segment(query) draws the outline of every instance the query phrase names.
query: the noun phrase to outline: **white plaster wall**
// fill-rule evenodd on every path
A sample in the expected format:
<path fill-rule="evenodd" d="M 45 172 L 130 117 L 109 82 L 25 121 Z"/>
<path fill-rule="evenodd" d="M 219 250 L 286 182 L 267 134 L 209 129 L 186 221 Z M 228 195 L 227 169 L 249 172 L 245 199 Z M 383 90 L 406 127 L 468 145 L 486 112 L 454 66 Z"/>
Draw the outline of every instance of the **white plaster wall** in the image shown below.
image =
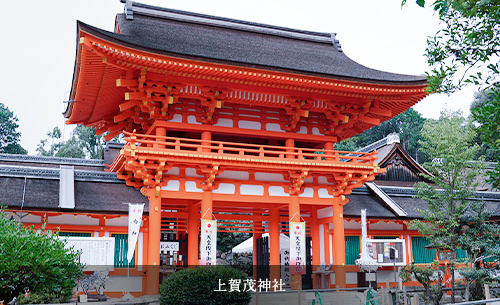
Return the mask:
<path fill-rule="evenodd" d="M 327 178 L 324 176 L 319 176 L 318 179 L 319 184 L 326 184 L 333 185 L 333 183 L 328 182 Z"/>
<path fill-rule="evenodd" d="M 314 189 L 312 188 L 304 188 L 304 192 L 301 194 L 299 194 L 299 198 L 300 197 L 312 198 L 314 195 Z"/>
<path fill-rule="evenodd" d="M 243 195 L 255 195 L 260 196 L 264 195 L 264 187 L 261 185 L 255 185 L 244 184 L 240 185 L 240 194 Z"/>
<path fill-rule="evenodd" d="M 179 175 L 180 169 L 177 167 L 172 167 L 166 174 L 168 175 L 177 176 Z"/>
<path fill-rule="evenodd" d="M 180 181 L 178 180 L 169 180 L 166 186 L 161 187 L 161 190 L 174 191 L 179 191 L 180 187 Z"/>
<path fill-rule="evenodd" d="M 287 182 L 283 177 L 283 175 L 281 174 L 266 173 L 256 172 L 255 175 L 255 180 L 258 181 L 280 182 Z"/>
<path fill-rule="evenodd" d="M 213 193 L 218 194 L 234 194 L 235 192 L 235 186 L 234 184 L 224 183 L 220 183 L 218 186 L 218 188 L 212 191 Z"/>
<path fill-rule="evenodd" d="M 190 115 L 186 118 L 188 119 L 188 123 L 193 124 L 202 124 L 196 121 L 196 117 L 194 115 Z"/>
<path fill-rule="evenodd" d="M 249 174 L 248 172 L 238 171 L 227 170 L 217 176 L 217 178 L 222 179 L 242 180 L 248 180 L 249 178 Z"/>
<path fill-rule="evenodd" d="M 333 215 L 333 211 L 331 206 L 330 206 L 320 209 L 317 210 L 317 218 L 320 219 L 328 217 L 332 217 Z"/>
<path fill-rule="evenodd" d="M 63 214 L 62 217 L 48 217 L 47 223 L 49 224 L 80 225 L 98 226 L 99 224 L 99 219 L 95 218 L 89 218 L 88 216 L 84 215 L 78 215 L 75 219 L 74 215 L 68 214 Z"/>
<path fill-rule="evenodd" d="M 115 226 L 128 227 L 128 216 L 123 216 L 119 217 L 111 219 L 106 219 L 105 221 L 105 225 L 108 226 Z"/>
<path fill-rule="evenodd" d="M 189 177 L 203 177 L 202 175 L 198 175 L 195 168 L 186 168 L 185 171 L 186 176 Z"/>
<path fill-rule="evenodd" d="M 281 132 L 285 132 L 285 131 L 281 129 L 280 125 L 275 123 L 266 123 L 266 130 L 269 131 Z"/>
<path fill-rule="evenodd" d="M 240 120 L 239 122 L 238 120 L 238 127 L 244 129 L 261 130 L 261 122 L 251 121 Z"/>
<path fill-rule="evenodd" d="M 371 230 L 403 230 L 403 226 L 402 224 L 398 224 L 391 221 L 388 223 L 386 223 L 382 221 L 378 222 L 380 223 L 370 223 L 368 229 Z"/>
<path fill-rule="evenodd" d="M 321 198 L 334 198 L 334 196 L 329 194 L 327 189 L 325 188 L 320 188 L 318 191 L 318 197 Z"/>
<path fill-rule="evenodd" d="M 25 223 L 41 223 L 42 216 L 31 215 L 28 215 L 28 213 L 24 212 L 23 213 L 24 217 L 23 215 L 22 222 Z M 20 212 L 17 212 L 15 216 L 14 214 L 14 218 L 17 222 L 19 219 Z M 13 213 L 9 212 L 6 214 L 10 216 L 7 217 L 10 218 L 11 217 Z"/>
<path fill-rule="evenodd" d="M 212 125 L 216 126 L 229 127 L 233 127 L 233 120 L 229 119 L 221 118 L 219 118 L 217 123 Z"/>
<path fill-rule="evenodd" d="M 354 230 L 361 230 L 361 224 L 355 221 L 344 221 L 344 229 L 347 230 L 351 229 Z"/>
<path fill-rule="evenodd" d="M 302 134 L 307 134 L 307 127 L 305 126 L 301 126 L 299 131 L 296 132 Z"/>
<path fill-rule="evenodd" d="M 284 191 L 284 187 L 280 186 L 270 186 L 269 189 L 269 196 L 276 196 L 289 197 L 290 195 Z"/>
<path fill-rule="evenodd" d="M 186 181 L 185 186 L 186 193 L 187 192 L 197 192 L 201 193 L 204 191 L 196 186 L 196 182 L 192 181 Z"/>
<path fill-rule="evenodd" d="M 182 121 L 182 115 L 180 114 L 174 114 L 173 118 L 169 121 L 172 122 L 177 122 L 181 123 Z"/>

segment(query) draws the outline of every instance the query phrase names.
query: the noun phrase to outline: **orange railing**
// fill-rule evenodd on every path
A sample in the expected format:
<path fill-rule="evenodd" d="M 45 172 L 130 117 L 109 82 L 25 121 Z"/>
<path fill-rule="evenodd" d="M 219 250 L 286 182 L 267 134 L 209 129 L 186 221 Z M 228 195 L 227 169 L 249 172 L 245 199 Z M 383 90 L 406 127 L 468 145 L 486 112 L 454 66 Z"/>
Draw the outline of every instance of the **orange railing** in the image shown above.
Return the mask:
<path fill-rule="evenodd" d="M 368 165 L 373 165 L 376 159 L 375 152 L 370 153 L 316 149 L 298 148 L 293 148 L 281 146 L 260 145 L 229 142 L 212 141 L 161 136 L 137 134 L 125 132 L 127 143 L 124 148 L 129 148 L 133 145 L 140 149 L 145 148 L 149 148 L 153 150 L 170 151 L 201 154 L 220 155 L 266 160 L 288 160 L 292 159 L 306 161 L 312 161 L 320 163 L 342 162 L 355 163 L 362 163 Z"/>

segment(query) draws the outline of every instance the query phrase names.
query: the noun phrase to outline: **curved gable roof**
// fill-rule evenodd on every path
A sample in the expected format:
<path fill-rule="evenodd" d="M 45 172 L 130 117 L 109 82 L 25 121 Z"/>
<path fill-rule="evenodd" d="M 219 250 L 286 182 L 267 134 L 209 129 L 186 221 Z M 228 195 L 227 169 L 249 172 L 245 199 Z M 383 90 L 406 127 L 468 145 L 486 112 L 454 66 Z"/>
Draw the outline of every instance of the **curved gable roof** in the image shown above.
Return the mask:
<path fill-rule="evenodd" d="M 311 75 L 348 80 L 354 80 L 372 83 L 411 85 L 426 84 L 426 77 L 391 73 L 368 68 L 353 61 L 343 53 L 338 42 L 335 38 L 335 34 L 304 31 L 231 19 L 150 6 L 133 2 L 132 6 L 133 18 L 127 17 L 131 14 L 117 14 L 116 23 L 119 33 L 112 33 L 79 23 L 80 28 L 84 31 L 90 31 L 94 35 L 98 34 L 136 48 L 168 55 L 228 64 Z"/>

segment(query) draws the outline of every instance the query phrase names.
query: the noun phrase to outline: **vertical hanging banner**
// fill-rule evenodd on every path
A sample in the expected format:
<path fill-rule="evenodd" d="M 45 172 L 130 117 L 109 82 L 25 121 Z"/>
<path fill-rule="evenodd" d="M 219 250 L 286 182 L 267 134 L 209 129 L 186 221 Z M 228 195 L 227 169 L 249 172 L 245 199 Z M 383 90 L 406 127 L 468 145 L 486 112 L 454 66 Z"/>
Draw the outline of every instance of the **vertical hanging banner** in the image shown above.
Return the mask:
<path fill-rule="evenodd" d="M 217 222 L 214 220 L 209 220 L 201 219 L 201 239 L 200 250 L 201 254 L 200 265 L 216 265 L 216 259 L 217 237 Z"/>
<path fill-rule="evenodd" d="M 285 287 L 289 287 L 291 286 L 290 265 L 290 250 L 288 249 L 282 249 L 280 250 L 281 256 L 281 277 L 280 277 L 283 281 Z"/>
<path fill-rule="evenodd" d="M 142 217 L 144 206 L 144 204 L 129 204 L 129 209 L 128 240 L 128 244 L 127 261 L 130 263 L 132 259 L 139 234 Z"/>
<path fill-rule="evenodd" d="M 306 237 L 305 230 L 305 222 L 289 222 L 290 230 L 290 274 L 305 274 L 306 270 L 306 256 L 305 241 Z"/>

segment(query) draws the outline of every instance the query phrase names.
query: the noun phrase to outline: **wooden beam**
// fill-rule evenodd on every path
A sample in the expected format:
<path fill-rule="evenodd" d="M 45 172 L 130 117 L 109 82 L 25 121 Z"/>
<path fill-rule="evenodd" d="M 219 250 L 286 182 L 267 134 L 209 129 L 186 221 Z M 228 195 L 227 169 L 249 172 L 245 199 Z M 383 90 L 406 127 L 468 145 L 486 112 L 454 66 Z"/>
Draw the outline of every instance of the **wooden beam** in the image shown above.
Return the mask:
<path fill-rule="evenodd" d="M 380 119 L 368 117 L 363 115 L 361 115 L 357 118 L 361 121 L 372 125 L 379 125 L 380 123 Z"/>
<path fill-rule="evenodd" d="M 134 79 L 128 79 L 118 78 L 120 79 L 116 79 L 116 86 L 119 87 L 137 87 L 138 85 L 138 81 Z"/>
<path fill-rule="evenodd" d="M 142 102 L 139 100 L 133 100 L 126 102 L 119 105 L 120 112 L 121 111 L 123 111 L 128 110 L 140 104 Z"/>
<path fill-rule="evenodd" d="M 370 108 L 369 112 L 379 115 L 387 117 L 392 117 L 392 110 L 386 109 L 384 109 L 373 107 L 371 108 Z"/>
<path fill-rule="evenodd" d="M 114 123 L 117 123 L 122 121 L 133 116 L 134 116 L 135 112 L 131 111 L 125 111 L 127 112 L 123 112 L 115 116 L 114 117 Z"/>

